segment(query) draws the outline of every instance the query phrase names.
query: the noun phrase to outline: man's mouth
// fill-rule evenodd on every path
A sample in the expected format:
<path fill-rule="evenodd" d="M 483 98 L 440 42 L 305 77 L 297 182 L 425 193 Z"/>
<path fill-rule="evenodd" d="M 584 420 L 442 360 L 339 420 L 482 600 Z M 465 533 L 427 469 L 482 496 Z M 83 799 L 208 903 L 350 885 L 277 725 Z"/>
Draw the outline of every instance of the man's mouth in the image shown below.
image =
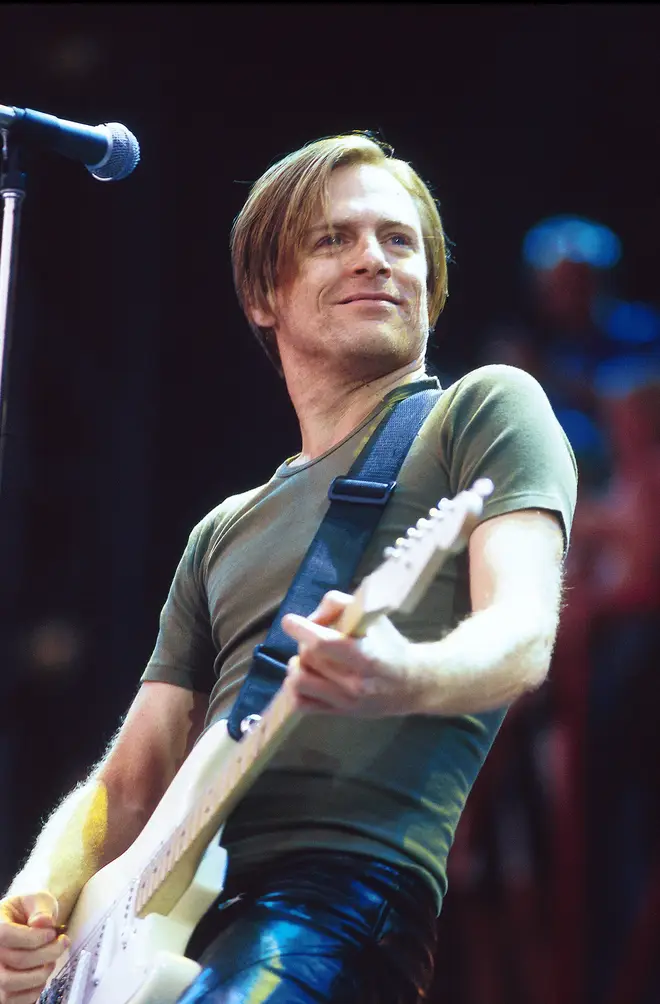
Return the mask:
<path fill-rule="evenodd" d="M 339 302 L 345 304 L 357 301 L 363 301 L 388 302 L 397 305 L 400 301 L 388 294 L 382 293 L 365 292 L 363 293 L 355 293 Z"/>

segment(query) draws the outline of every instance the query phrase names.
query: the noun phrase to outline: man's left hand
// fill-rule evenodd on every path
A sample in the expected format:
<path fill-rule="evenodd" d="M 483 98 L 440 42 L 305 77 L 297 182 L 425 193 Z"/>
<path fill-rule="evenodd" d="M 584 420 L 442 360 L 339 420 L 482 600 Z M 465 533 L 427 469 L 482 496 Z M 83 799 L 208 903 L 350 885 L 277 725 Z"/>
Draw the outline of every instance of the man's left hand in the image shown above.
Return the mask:
<path fill-rule="evenodd" d="M 289 660 L 288 669 L 289 684 L 300 699 L 301 708 L 308 711 L 371 717 L 411 714 L 414 710 L 415 686 L 411 663 L 411 642 L 404 638 L 387 617 L 380 617 L 361 638 L 347 637 L 332 627 L 352 598 L 340 592 L 333 591 L 326 594 L 318 608 L 308 618 L 289 613 L 282 620 L 282 628 L 299 643 L 298 655 Z"/>

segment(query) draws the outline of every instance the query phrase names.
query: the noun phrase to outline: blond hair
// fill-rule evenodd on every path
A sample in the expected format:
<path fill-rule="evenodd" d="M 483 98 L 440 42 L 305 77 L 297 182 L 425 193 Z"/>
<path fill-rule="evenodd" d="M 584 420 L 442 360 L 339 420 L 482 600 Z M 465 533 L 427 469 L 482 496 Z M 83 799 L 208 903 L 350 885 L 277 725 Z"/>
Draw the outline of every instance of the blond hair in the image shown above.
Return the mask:
<path fill-rule="evenodd" d="M 327 213 L 329 175 L 338 167 L 367 164 L 385 168 L 395 177 L 412 197 L 419 212 L 427 264 L 429 327 L 433 328 L 447 298 L 447 260 L 446 239 L 436 203 L 428 187 L 408 163 L 394 158 L 392 149 L 365 132 L 330 137 L 311 142 L 272 165 L 253 185 L 246 202 L 233 224 L 230 242 L 234 282 L 239 301 L 252 329 L 276 368 L 282 372 L 274 330 L 257 326 L 251 318 L 251 307 L 271 312 L 276 288 L 295 268 L 304 237 L 311 225 L 320 204 Z"/>

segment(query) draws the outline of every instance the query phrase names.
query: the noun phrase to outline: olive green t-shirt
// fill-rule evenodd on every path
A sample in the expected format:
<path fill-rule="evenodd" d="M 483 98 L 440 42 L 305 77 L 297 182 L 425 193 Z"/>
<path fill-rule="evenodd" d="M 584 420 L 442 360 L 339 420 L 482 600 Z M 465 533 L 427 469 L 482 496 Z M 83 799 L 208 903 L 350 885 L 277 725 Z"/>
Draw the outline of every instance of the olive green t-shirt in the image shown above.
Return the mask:
<path fill-rule="evenodd" d="M 314 847 L 354 852 L 417 871 L 431 885 L 439 908 L 446 888 L 447 857 L 465 800 L 501 724 L 506 708 L 476 715 L 393 717 L 366 720 L 349 716 L 309 716 L 296 728 L 229 818 L 223 839 L 234 873 L 240 874 L 283 853 Z M 157 644 L 142 679 L 167 682 L 210 694 L 207 725 L 228 714 L 248 670 L 254 646 L 262 642 L 326 510 L 328 485 L 334 477 L 346 474 L 382 414 L 385 401 L 346 439 L 317 459 L 301 465 L 282 464 L 266 485 L 225 500 L 193 529 L 162 612 Z M 397 486 L 358 568 L 356 583 L 380 563 L 383 550 L 443 497 L 451 497 L 487 476 L 496 487 L 485 503 L 483 519 L 524 508 L 549 509 L 559 517 L 567 544 L 577 491 L 574 456 L 540 385 L 524 371 L 495 364 L 472 372 L 444 391 L 419 432 L 400 471 Z M 411 615 L 391 617 L 400 631 L 413 641 L 436 641 L 470 613 L 467 554 L 448 559 Z M 408 386 L 410 392 L 438 384 L 431 378 Z"/>

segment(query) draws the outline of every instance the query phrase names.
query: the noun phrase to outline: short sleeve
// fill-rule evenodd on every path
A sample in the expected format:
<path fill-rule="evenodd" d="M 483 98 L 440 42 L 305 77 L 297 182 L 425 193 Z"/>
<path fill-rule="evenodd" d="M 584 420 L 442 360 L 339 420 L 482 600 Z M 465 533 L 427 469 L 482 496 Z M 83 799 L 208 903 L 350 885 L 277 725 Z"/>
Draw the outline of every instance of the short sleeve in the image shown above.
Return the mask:
<path fill-rule="evenodd" d="M 194 528 L 175 573 L 167 599 L 161 613 L 159 631 L 155 647 L 140 681 L 154 681 L 170 683 L 192 690 L 210 694 L 215 682 L 214 663 L 217 654 L 213 639 L 203 573 L 204 560 L 214 523 L 207 517 Z"/>
<path fill-rule="evenodd" d="M 449 400 L 441 434 L 443 451 L 449 467 L 451 487 L 454 494 L 470 487 L 478 478 L 487 477 L 493 481 L 494 491 L 484 504 L 484 519 L 523 508 L 547 509 L 557 514 L 561 522 L 567 550 L 577 493 L 577 469 L 574 454 L 544 391 L 538 381 L 525 371 L 505 365 L 491 365 L 477 369 L 448 389 Z"/>

